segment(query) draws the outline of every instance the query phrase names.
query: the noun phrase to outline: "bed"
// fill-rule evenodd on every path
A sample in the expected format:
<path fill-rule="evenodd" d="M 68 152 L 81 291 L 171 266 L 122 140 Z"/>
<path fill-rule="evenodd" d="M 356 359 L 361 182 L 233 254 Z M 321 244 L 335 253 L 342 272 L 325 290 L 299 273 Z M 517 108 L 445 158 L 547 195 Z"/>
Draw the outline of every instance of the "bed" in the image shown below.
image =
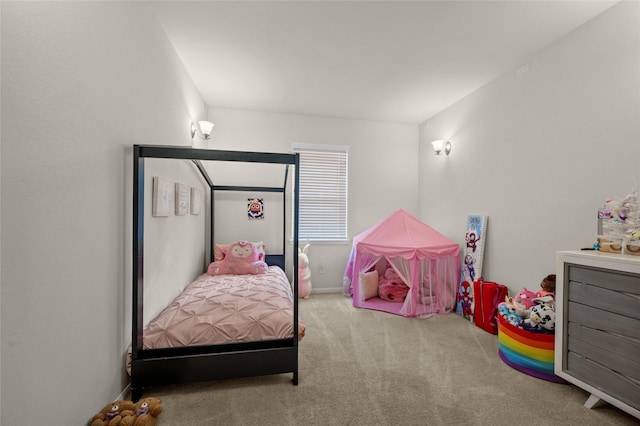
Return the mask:
<path fill-rule="evenodd" d="M 167 146 L 133 145 L 133 231 L 132 342 L 130 369 L 131 379 L 131 397 L 135 402 L 141 398 L 145 388 L 162 385 L 274 374 L 292 373 L 292 384 L 298 385 L 298 344 L 304 334 L 304 326 L 298 317 L 298 274 L 290 274 L 294 283 L 290 284 L 285 272 L 288 266 L 297 271 L 298 233 L 298 198 L 296 192 L 299 182 L 299 158 L 297 154 L 288 154 L 209 150 Z M 268 266 L 266 273 L 254 275 L 222 275 L 214 276 L 204 273 L 196 277 L 161 313 L 146 324 L 144 320 L 144 293 L 145 287 L 144 260 L 145 200 L 145 160 L 150 158 L 173 159 L 191 162 L 198 171 L 209 190 L 207 245 L 213 248 L 215 224 L 214 204 L 218 193 L 229 191 L 271 192 L 282 195 L 282 253 L 263 255 Z M 282 165 L 285 177 L 281 186 L 214 185 L 206 168 L 219 162 L 264 163 Z M 287 245 L 287 229 L 293 229 L 293 244 Z M 209 261 L 215 261 L 212 248 Z M 286 207 L 288 194 L 291 206 Z"/>
<path fill-rule="evenodd" d="M 293 297 L 292 288 L 283 270 L 277 266 L 270 266 L 265 274 L 249 275 L 211 275 L 204 273 L 186 287 L 175 300 L 144 328 L 143 339 L 143 349 L 154 349 L 174 347 L 232 343 L 291 338 L 294 334 L 292 318 Z M 298 340 L 301 341 L 304 334 L 304 324 L 299 319 L 298 326 Z"/>

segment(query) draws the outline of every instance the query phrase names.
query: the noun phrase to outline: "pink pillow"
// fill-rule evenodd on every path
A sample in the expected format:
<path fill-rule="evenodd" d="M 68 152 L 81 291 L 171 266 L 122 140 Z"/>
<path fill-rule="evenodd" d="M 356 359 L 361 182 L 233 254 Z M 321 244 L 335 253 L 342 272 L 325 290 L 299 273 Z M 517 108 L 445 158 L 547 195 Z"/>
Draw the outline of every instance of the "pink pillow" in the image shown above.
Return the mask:
<path fill-rule="evenodd" d="M 214 249 L 214 260 L 217 261 L 223 260 L 229 247 L 232 244 L 215 244 Z"/>
<path fill-rule="evenodd" d="M 378 281 L 379 279 L 377 270 L 374 270 L 370 272 L 361 273 L 359 277 L 360 293 L 364 295 L 364 300 L 374 297 L 378 296 Z"/>
<path fill-rule="evenodd" d="M 214 260 L 219 261 L 224 259 L 228 250 L 231 245 L 236 243 L 230 243 L 228 244 L 215 244 L 214 249 Z M 252 243 L 256 246 L 259 256 L 259 260 L 264 260 L 265 256 L 265 249 L 266 245 L 261 241 Z"/>
<path fill-rule="evenodd" d="M 223 260 L 213 262 L 208 266 L 207 274 L 212 275 L 217 275 L 234 274 L 238 275 L 251 274 L 265 274 L 269 268 L 264 261 L 259 260 L 259 255 L 255 244 L 245 241 L 240 241 L 229 245 L 227 254 Z"/>

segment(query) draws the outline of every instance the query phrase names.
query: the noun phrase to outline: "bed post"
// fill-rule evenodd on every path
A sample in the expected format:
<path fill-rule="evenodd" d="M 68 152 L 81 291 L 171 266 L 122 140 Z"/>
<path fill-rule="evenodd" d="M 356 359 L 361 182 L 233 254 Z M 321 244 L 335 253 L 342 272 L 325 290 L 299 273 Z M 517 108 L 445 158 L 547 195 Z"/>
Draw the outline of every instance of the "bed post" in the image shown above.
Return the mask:
<path fill-rule="evenodd" d="M 140 155 L 140 147 L 134 144 L 133 181 L 133 225 L 132 237 L 133 241 L 132 260 L 133 285 L 132 294 L 132 359 L 138 359 L 138 350 L 141 349 L 142 342 L 143 302 L 143 270 L 144 249 L 143 245 L 144 237 L 144 159 Z M 132 372 L 131 392 L 134 398 L 139 398 L 141 391 L 133 380 L 134 376 Z"/>
<path fill-rule="evenodd" d="M 299 153 L 294 153 L 294 165 L 295 169 L 294 178 L 293 204 L 294 208 L 293 227 L 293 266 L 294 287 L 293 291 L 294 299 L 294 318 L 296 322 L 294 325 L 294 343 L 297 350 L 299 339 L 298 333 L 299 309 L 299 297 L 298 292 L 299 288 L 298 279 L 299 281 L 298 266 L 298 250 L 299 228 L 298 224 L 299 218 L 299 159 Z M 293 373 L 293 384 L 298 386 L 298 352 L 296 349 L 295 356 L 295 370 Z"/>

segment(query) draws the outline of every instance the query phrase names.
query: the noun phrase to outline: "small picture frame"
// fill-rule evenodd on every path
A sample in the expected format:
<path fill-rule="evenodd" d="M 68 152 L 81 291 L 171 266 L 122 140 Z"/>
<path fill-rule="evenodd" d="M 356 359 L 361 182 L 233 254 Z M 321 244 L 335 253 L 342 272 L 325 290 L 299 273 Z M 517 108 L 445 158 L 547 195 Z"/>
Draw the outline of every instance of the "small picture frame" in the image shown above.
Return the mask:
<path fill-rule="evenodd" d="M 167 217 L 171 215 L 173 210 L 173 203 L 174 195 L 173 186 L 165 180 L 159 177 L 153 177 L 152 192 L 152 217 Z"/>
<path fill-rule="evenodd" d="M 248 198 L 248 219 L 251 220 L 260 219 L 264 219 L 264 202 L 262 198 Z"/>
<path fill-rule="evenodd" d="M 176 183 L 175 186 L 176 197 L 175 198 L 175 214 L 179 216 L 188 214 L 190 209 L 190 192 L 188 186 L 180 183 Z"/>
<path fill-rule="evenodd" d="M 191 200 L 190 213 L 193 215 L 199 215 L 200 213 L 202 198 L 202 192 L 200 189 L 191 187 Z"/>

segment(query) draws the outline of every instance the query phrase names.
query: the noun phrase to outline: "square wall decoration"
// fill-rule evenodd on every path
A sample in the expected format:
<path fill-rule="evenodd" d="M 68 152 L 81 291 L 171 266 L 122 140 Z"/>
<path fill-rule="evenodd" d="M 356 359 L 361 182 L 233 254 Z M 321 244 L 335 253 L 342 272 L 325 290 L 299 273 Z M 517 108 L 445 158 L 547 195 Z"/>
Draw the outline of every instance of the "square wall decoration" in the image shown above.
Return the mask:
<path fill-rule="evenodd" d="M 176 215 L 185 215 L 189 213 L 190 209 L 190 189 L 187 185 L 176 183 L 175 186 L 176 195 L 175 200 L 175 211 Z"/>
<path fill-rule="evenodd" d="M 190 209 L 192 210 L 189 212 L 193 215 L 199 215 L 201 207 L 202 197 L 202 192 L 200 189 L 191 187 L 191 205 Z"/>
<path fill-rule="evenodd" d="M 153 177 L 152 200 L 152 216 L 157 217 L 167 217 L 173 214 L 174 194 L 173 185 L 167 181 L 159 177 Z"/>
<path fill-rule="evenodd" d="M 248 198 L 248 216 L 249 220 L 258 219 L 264 219 L 264 203 L 262 198 Z"/>

